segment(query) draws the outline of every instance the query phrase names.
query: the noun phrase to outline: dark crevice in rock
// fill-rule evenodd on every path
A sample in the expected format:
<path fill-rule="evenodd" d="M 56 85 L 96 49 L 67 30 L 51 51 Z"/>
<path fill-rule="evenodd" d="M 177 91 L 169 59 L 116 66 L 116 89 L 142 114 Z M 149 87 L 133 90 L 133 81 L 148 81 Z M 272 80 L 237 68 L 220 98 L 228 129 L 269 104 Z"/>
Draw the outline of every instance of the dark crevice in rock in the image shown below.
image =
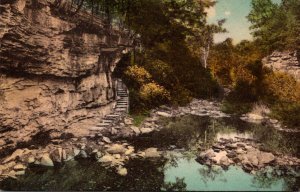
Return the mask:
<path fill-rule="evenodd" d="M 0 133 L 3 133 L 8 132 L 13 130 L 13 128 L 12 127 L 4 126 L 5 127 L 0 127 Z"/>

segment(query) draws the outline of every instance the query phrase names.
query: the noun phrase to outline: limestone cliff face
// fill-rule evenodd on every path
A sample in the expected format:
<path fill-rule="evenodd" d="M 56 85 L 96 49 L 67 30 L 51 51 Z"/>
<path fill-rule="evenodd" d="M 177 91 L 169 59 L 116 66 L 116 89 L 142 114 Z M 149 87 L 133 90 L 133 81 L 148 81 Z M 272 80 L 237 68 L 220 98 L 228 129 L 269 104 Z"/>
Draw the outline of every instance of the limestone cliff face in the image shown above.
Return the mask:
<path fill-rule="evenodd" d="M 17 143 L 25 143 L 31 140 L 33 136 L 41 132 L 53 131 L 62 133 L 69 132 L 76 134 L 87 134 L 87 127 L 96 122 L 104 115 L 109 113 L 114 104 L 115 96 L 114 92 L 115 82 L 111 74 L 125 49 L 123 45 L 129 43 L 126 33 L 118 30 L 106 29 L 101 25 L 101 21 L 92 22 L 85 17 L 78 15 L 73 18 L 63 15 L 53 0 L 1 0 L 0 5 L 0 103 L 0 152 L 6 149 L 15 147 Z"/>
<path fill-rule="evenodd" d="M 287 51 L 283 52 L 275 51 L 269 56 L 263 59 L 263 63 L 266 67 L 270 68 L 274 71 L 278 71 L 285 72 L 293 76 L 299 81 L 300 81 L 300 62 L 299 55 L 297 55 L 297 51 Z"/>

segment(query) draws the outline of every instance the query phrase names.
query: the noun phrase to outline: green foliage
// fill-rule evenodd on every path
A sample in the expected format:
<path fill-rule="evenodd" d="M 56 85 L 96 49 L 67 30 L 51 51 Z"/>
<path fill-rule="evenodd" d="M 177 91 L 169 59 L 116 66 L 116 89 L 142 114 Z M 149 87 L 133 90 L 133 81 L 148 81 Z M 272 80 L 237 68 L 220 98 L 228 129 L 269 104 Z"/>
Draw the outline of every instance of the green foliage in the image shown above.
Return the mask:
<path fill-rule="evenodd" d="M 131 116 L 133 119 L 133 124 L 136 126 L 140 126 L 145 119 L 146 119 L 149 114 L 149 111 L 145 111 L 142 113 L 132 113 Z"/>
<path fill-rule="evenodd" d="M 294 127 L 300 128 L 300 83 L 296 81 L 293 77 L 287 74 L 283 73 L 274 73 L 270 72 L 265 75 L 263 82 L 264 93 L 263 94 L 263 98 L 267 103 L 271 104 L 272 110 L 272 116 L 277 119 L 281 120 L 283 122 L 287 125 Z"/>
<path fill-rule="evenodd" d="M 300 102 L 300 83 L 296 81 L 293 77 L 287 74 L 278 72 L 274 73 L 270 72 L 265 75 L 265 77 L 263 81 L 264 90 L 265 90 L 264 96 L 265 100 L 267 100 L 272 103 L 277 102 Z"/>
<path fill-rule="evenodd" d="M 180 105 L 189 102 L 192 97 L 200 97 L 205 98 L 215 96 L 218 90 L 217 82 L 213 80 L 208 70 L 204 69 L 199 61 L 199 55 L 194 53 L 190 48 L 187 39 L 200 34 L 206 25 L 206 15 L 204 11 L 205 8 L 214 4 L 213 2 L 207 1 L 186 0 L 182 1 L 164 0 L 157 0 L 141 1 L 137 0 L 131 2 L 127 12 L 126 24 L 134 31 L 133 38 L 142 45 L 142 49 L 137 49 L 133 51 L 133 56 L 127 56 L 118 66 L 116 74 L 124 80 L 129 87 L 131 92 L 131 104 L 132 108 L 146 109 L 167 102 Z"/>
<path fill-rule="evenodd" d="M 300 1 L 296 0 L 283 0 L 280 6 L 274 3 L 270 0 L 252 0 L 252 9 L 250 13 L 247 18 L 252 24 L 251 28 L 253 31 L 252 33 L 260 47 L 265 53 L 269 53 L 276 49 L 300 49 L 299 45 L 300 39 L 299 35 L 300 29 Z"/>
<path fill-rule="evenodd" d="M 169 102 L 170 98 L 170 93 L 165 88 L 154 81 L 153 80 L 151 75 L 145 68 L 141 66 L 133 65 L 134 66 L 129 65 L 125 70 L 124 74 L 120 74 L 128 86 L 130 93 L 131 112 L 135 113 L 150 109 L 150 108 L 158 106 L 164 103 Z M 129 57 L 127 57 L 127 62 L 124 63 L 128 65 L 128 61 Z"/>
<path fill-rule="evenodd" d="M 285 124 L 291 127 L 296 127 L 294 128 L 300 129 L 300 103 L 283 102 L 281 103 L 277 103 L 272 106 L 272 113 L 271 115 L 275 118 L 281 121 Z"/>
<path fill-rule="evenodd" d="M 251 102 L 241 102 L 237 100 L 233 100 L 233 98 L 227 98 L 227 99 L 223 101 L 221 109 L 223 112 L 231 114 L 240 115 L 250 112 L 253 105 L 253 103 Z"/>
<path fill-rule="evenodd" d="M 235 46 L 233 44 L 232 39 L 227 39 L 227 40 L 214 46 L 211 55 L 209 59 L 209 67 L 213 76 L 221 85 L 229 87 L 234 91 L 230 93 L 231 100 L 246 101 L 244 102 L 254 101 L 258 98 L 261 91 L 260 87 L 262 76 L 262 72 L 261 55 L 254 43 L 247 41 L 243 41 Z"/>
<path fill-rule="evenodd" d="M 300 117 L 299 118 L 300 94 L 300 83 L 295 80 L 292 76 L 284 73 L 274 73 L 262 68 L 261 60 L 262 56 L 260 50 L 257 46 L 256 42 L 243 41 L 235 46 L 232 44 L 232 40 L 228 39 L 222 43 L 215 45 L 213 48 L 211 56 L 209 60 L 209 66 L 213 75 L 221 85 L 229 87 L 232 90 L 223 103 L 223 111 L 240 115 L 250 111 L 254 102 L 262 101 L 271 107 L 273 117 L 280 120 L 290 126 L 299 127 Z"/>

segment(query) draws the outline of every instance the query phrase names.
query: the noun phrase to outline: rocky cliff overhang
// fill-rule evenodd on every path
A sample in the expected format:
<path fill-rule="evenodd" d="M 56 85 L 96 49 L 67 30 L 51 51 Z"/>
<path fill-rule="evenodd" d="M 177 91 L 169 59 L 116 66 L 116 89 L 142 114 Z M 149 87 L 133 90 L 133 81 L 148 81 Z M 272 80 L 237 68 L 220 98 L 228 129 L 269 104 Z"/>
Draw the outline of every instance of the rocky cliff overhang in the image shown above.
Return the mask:
<path fill-rule="evenodd" d="M 105 27 L 99 18 L 90 19 L 89 13 L 81 11 L 75 17 L 68 13 L 67 0 L 60 1 L 48 0 L 0 0 L 0 7 L 0 125 L 0 154 L 7 149 L 13 149 L 17 144 L 29 142 L 32 138 L 36 138 L 42 132 L 59 138 L 61 134 L 70 133 L 79 135 L 86 134 L 87 127 L 96 123 L 106 114 L 110 112 L 113 107 L 115 99 L 115 81 L 112 77 L 112 73 L 116 65 L 121 58 L 123 52 L 127 52 L 131 44 L 128 31 Z"/>
<path fill-rule="evenodd" d="M 55 6 L 54 1 L 46 0 L 33 0 L 29 1 L 19 0 L 9 1 L 1 1 L 1 5 L 0 10 L 1 14 L 0 21 L 1 25 L 0 30 L 0 38 L 1 42 L 0 57 L 1 62 L 0 67 L 2 71 L 18 72 L 41 75 L 51 75 L 61 77 L 77 77 L 86 76 L 98 72 L 102 67 L 99 62 L 99 56 L 101 47 L 114 46 L 114 47 L 129 44 L 126 31 L 119 31 L 110 28 L 106 29 L 100 20 L 96 18 L 92 19 L 80 12 L 74 16 L 69 16 L 58 7 Z M 120 49 L 111 53 L 116 54 L 120 53 Z"/>
<path fill-rule="evenodd" d="M 274 51 L 272 54 L 266 57 L 262 60 L 264 66 L 265 66 L 271 69 L 276 72 L 276 71 L 285 72 L 293 76 L 296 80 L 300 81 L 300 57 L 299 52 L 295 51 L 281 51 L 283 52 L 278 51 Z"/>

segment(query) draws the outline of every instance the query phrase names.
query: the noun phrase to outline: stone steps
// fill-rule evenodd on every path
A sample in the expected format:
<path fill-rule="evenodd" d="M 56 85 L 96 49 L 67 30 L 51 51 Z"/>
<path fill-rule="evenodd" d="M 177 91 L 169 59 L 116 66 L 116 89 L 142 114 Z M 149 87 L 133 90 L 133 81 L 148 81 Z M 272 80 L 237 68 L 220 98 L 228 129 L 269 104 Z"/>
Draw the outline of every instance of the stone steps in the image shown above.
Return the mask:
<path fill-rule="evenodd" d="M 115 110 L 118 112 L 123 112 L 127 111 L 127 109 L 123 108 L 116 108 Z"/>
<path fill-rule="evenodd" d="M 113 112 L 112 113 L 105 116 L 101 121 L 101 123 L 99 123 L 95 126 L 88 129 L 93 132 L 93 135 L 96 132 L 100 132 L 104 130 L 109 129 L 114 124 L 118 122 L 121 118 L 128 110 L 129 100 L 129 96 L 128 91 L 120 79 L 118 79 L 117 82 L 117 89 L 116 94 L 118 97 L 117 102 L 116 100 L 116 105 Z"/>
<path fill-rule="evenodd" d="M 100 123 L 95 126 L 99 127 L 107 127 L 111 125 L 111 123 Z"/>
<path fill-rule="evenodd" d="M 91 131 L 102 131 L 106 128 L 102 127 L 92 127 L 88 129 Z"/>
<path fill-rule="evenodd" d="M 109 123 L 109 124 L 113 123 L 113 120 L 108 119 L 104 119 L 103 118 L 102 123 Z"/>

